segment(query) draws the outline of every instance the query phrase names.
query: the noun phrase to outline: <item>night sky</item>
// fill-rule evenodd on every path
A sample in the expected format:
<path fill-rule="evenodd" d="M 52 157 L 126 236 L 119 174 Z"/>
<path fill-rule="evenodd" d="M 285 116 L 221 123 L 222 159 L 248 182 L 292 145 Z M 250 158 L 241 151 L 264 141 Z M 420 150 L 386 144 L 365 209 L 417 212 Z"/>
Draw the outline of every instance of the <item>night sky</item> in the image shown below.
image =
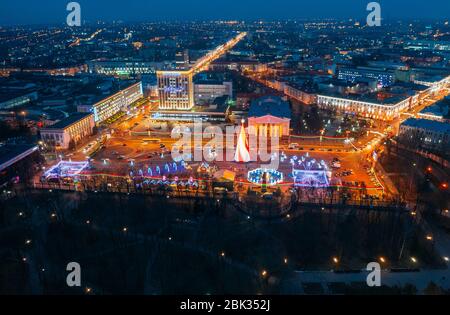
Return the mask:
<path fill-rule="evenodd" d="M 367 14 L 366 7 L 370 0 L 316 0 L 312 1 L 298 0 L 79 0 L 82 10 L 82 20 L 90 22 L 101 20 L 107 21 L 118 20 L 134 22 L 145 21 L 172 20 L 196 20 L 237 19 L 256 20 L 318 18 L 365 18 Z M 69 0 L 0 0 L 0 25 L 37 24 L 43 24 L 64 23 L 67 15 L 65 8 Z M 381 0 L 380 3 L 382 7 L 382 18 L 387 19 L 421 18 L 426 19 L 434 18 L 443 19 L 450 18 L 450 0 Z"/>

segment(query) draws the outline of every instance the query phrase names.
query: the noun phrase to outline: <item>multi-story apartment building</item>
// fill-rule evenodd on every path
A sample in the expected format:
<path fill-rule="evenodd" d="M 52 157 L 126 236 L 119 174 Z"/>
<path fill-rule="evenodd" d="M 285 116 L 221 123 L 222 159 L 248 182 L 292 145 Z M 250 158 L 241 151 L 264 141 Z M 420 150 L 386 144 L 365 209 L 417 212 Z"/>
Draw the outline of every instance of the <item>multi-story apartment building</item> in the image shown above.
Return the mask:
<path fill-rule="evenodd" d="M 401 124 L 399 131 L 399 139 L 406 143 L 410 143 L 415 148 L 421 148 L 419 147 L 441 151 L 447 153 L 450 148 L 450 124 L 446 122 L 434 121 L 436 120 L 420 119 L 410 118 Z"/>
<path fill-rule="evenodd" d="M 345 113 L 352 114 L 362 117 L 383 120 L 391 120 L 399 116 L 403 112 L 416 106 L 418 102 L 419 96 L 417 93 L 417 95 L 405 98 L 397 97 L 388 99 L 383 103 L 368 99 L 355 99 L 342 96 L 335 96 L 317 95 L 317 103 L 320 108 L 326 108 Z"/>
<path fill-rule="evenodd" d="M 123 110 L 126 110 L 128 106 L 143 97 L 143 93 L 142 82 L 138 82 L 108 97 L 89 105 L 82 105 L 78 106 L 78 112 L 90 112 L 94 114 L 94 119 L 96 124 L 99 124 Z"/>
<path fill-rule="evenodd" d="M 359 67 L 357 68 L 343 68 L 339 69 L 338 79 L 350 82 L 355 82 L 359 79 L 370 79 L 375 80 L 383 87 L 392 86 L 395 82 L 395 71 L 377 69 L 373 68 Z"/>
<path fill-rule="evenodd" d="M 110 76 L 119 76 L 132 77 L 139 76 L 143 74 L 155 74 L 157 68 L 161 66 L 160 63 L 151 62 L 131 61 L 117 61 L 113 60 L 109 61 L 99 60 L 95 60 L 87 62 L 88 72 L 91 73 L 100 74 Z"/>

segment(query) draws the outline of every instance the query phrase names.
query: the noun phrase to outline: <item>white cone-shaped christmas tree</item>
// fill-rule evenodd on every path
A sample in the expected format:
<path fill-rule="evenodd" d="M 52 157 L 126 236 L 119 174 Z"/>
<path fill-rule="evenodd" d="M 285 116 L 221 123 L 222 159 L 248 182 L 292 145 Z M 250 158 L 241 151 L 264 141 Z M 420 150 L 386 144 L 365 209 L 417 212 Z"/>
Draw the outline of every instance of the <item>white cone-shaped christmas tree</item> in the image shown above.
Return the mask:
<path fill-rule="evenodd" d="M 235 162 L 244 163 L 246 163 L 250 161 L 250 156 L 248 143 L 245 128 L 243 124 L 245 122 L 242 122 L 241 128 L 237 141 L 236 151 L 235 154 L 235 159 L 234 157 Z"/>

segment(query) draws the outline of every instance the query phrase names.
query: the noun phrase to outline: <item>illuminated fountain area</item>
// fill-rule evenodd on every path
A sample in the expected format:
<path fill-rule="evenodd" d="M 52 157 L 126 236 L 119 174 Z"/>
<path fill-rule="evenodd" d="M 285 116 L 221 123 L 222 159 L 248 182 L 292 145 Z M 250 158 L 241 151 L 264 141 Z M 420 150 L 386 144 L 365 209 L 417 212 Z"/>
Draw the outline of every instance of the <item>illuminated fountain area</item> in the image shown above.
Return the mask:
<path fill-rule="evenodd" d="M 325 161 L 321 160 L 320 161 L 310 157 L 308 153 L 306 155 L 298 157 L 299 156 L 294 156 L 290 159 L 290 163 L 292 166 L 292 176 L 294 180 L 294 187 L 329 187 L 332 173 L 328 166 L 326 165 Z"/>

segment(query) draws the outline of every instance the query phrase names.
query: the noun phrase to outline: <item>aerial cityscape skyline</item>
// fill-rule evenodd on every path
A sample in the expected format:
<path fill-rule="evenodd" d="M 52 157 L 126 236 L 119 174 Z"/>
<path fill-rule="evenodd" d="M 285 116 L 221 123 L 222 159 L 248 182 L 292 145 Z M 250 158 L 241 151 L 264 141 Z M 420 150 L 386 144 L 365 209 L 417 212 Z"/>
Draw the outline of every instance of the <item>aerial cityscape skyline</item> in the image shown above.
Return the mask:
<path fill-rule="evenodd" d="M 78 1 L 66 7 L 68 1 L 19 1 L 1 4 L 0 31 L 0 295 L 147 296 L 176 311 L 280 310 L 288 296 L 298 307 L 303 296 L 318 295 L 322 305 L 332 296 L 342 299 L 349 295 L 450 295 L 450 2 L 430 1 L 233 1 Z"/>
<path fill-rule="evenodd" d="M 366 7 L 369 1 L 344 0 L 340 1 L 326 0 L 318 0 L 313 3 L 294 0 L 277 1 L 273 0 L 260 1 L 254 0 L 218 2 L 203 0 L 194 0 L 189 2 L 178 0 L 168 2 L 137 0 L 127 1 L 127 6 L 123 6 L 123 1 L 117 0 L 108 1 L 104 0 L 90 1 L 78 1 L 82 8 L 82 17 L 84 22 L 93 23 L 97 21 L 104 21 L 108 22 L 117 21 L 131 22 L 172 21 L 219 20 L 282 20 L 291 19 L 295 20 L 308 19 L 364 19 L 367 15 Z M 65 9 L 70 1 L 60 0 L 42 0 L 38 1 L 23 0 L 11 2 L 3 2 L 1 6 L 0 25 L 60 24 L 65 22 L 67 13 Z M 426 2 L 415 0 L 411 1 L 405 0 L 387 1 L 378 1 L 382 6 L 384 20 L 402 19 L 408 20 L 417 19 L 449 19 L 448 13 L 450 9 L 450 2 L 443 0 L 431 0 Z"/>

